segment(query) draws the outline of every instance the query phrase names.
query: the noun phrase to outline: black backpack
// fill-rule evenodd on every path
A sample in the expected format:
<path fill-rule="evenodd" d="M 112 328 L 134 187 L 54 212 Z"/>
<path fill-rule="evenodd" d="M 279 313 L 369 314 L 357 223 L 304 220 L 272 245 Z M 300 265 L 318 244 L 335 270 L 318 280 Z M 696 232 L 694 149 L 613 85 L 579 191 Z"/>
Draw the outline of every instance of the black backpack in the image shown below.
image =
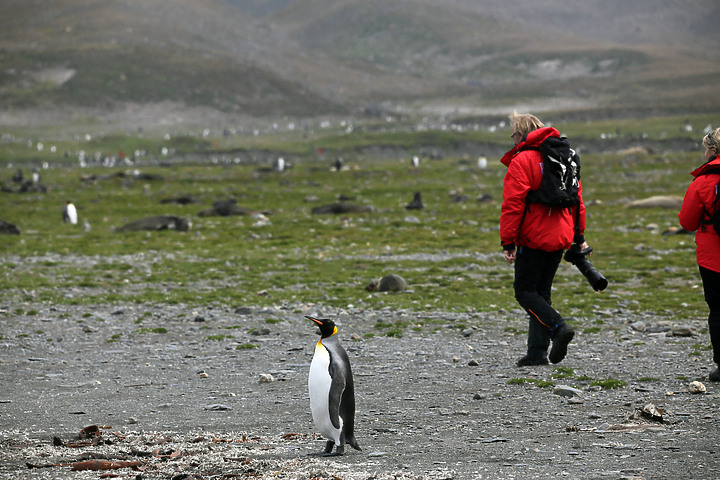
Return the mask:
<path fill-rule="evenodd" d="M 529 192 L 526 198 L 526 203 L 539 203 L 552 207 L 573 207 L 579 205 L 580 158 L 570 146 L 567 137 L 548 137 L 541 143 L 539 148 L 526 148 L 540 151 L 543 161 L 543 176 L 540 188 Z"/>
<path fill-rule="evenodd" d="M 714 214 L 710 215 L 706 210 L 705 214 L 708 218 L 708 220 L 703 220 L 702 223 L 704 229 L 704 225 L 713 225 L 716 234 L 720 235 L 720 181 L 715 187 Z M 720 168 L 714 168 L 706 171 L 701 174 L 703 175 L 716 174 L 720 175 Z"/>

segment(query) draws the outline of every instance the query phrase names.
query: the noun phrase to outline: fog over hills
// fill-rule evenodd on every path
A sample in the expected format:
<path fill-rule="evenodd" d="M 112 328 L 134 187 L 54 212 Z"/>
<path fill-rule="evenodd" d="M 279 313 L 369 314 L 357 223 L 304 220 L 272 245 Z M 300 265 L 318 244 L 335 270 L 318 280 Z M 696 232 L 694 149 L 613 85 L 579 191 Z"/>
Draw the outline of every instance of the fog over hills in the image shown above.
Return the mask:
<path fill-rule="evenodd" d="M 85 118 L 107 121 L 133 117 L 137 123 L 219 121 L 257 119 L 376 115 L 382 113 L 476 115 L 503 112 L 516 108 L 538 110 L 622 110 L 645 109 L 664 112 L 718 108 L 719 98 L 717 87 L 720 35 L 715 19 L 720 18 L 720 4 L 715 0 L 537 0 L 533 2 L 512 0 L 175 0 L 5 0 L 0 3 L 0 100 L 3 106 L 0 124 L 53 123 Z"/>

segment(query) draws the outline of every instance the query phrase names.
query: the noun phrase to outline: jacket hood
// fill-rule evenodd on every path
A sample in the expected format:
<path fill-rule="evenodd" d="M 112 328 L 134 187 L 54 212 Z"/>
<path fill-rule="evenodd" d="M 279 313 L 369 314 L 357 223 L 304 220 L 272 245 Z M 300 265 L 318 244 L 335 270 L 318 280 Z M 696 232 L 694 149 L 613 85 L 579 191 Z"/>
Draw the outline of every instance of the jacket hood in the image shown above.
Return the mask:
<path fill-rule="evenodd" d="M 537 149 L 544 140 L 549 137 L 560 137 L 560 132 L 553 127 L 543 127 L 527 134 L 522 141 L 509 150 L 501 159 L 501 163 L 506 166 L 509 166 L 514 156 L 522 150 L 530 148 Z"/>
<path fill-rule="evenodd" d="M 692 177 L 696 177 L 705 173 L 706 173 L 706 170 L 720 168 L 720 157 L 716 156 L 711 158 L 705 163 L 691 172 Z"/>

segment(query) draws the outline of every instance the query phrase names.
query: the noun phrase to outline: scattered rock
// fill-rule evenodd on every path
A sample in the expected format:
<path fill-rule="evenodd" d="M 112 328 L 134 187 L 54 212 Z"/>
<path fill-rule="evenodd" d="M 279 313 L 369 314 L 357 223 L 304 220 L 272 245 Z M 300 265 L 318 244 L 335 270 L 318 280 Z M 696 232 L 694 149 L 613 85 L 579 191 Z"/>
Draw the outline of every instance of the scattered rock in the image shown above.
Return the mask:
<path fill-rule="evenodd" d="M 172 203 L 181 205 L 185 205 L 192 204 L 197 202 L 195 198 L 191 195 L 178 195 L 180 196 L 175 196 L 171 198 L 168 198 L 160 200 L 160 204 L 168 204 Z"/>
<path fill-rule="evenodd" d="M 401 276 L 394 274 L 390 274 L 383 277 L 379 280 L 375 280 L 369 283 L 365 288 L 367 291 L 374 292 L 399 292 L 407 290 L 408 286 L 408 282 Z"/>
<path fill-rule="evenodd" d="M 672 327 L 669 332 L 669 336 L 680 337 L 691 337 L 693 336 L 693 332 L 691 328 L 689 327 Z"/>
<path fill-rule="evenodd" d="M 212 404 L 205 407 L 204 408 L 205 410 L 212 411 L 222 411 L 233 410 L 230 406 L 222 404 Z"/>
<path fill-rule="evenodd" d="M 2 220 L 0 220 L 0 234 L 9 234 L 18 235 L 21 233 L 19 228 L 15 225 L 6 221 Z"/>
<path fill-rule="evenodd" d="M 706 387 L 702 382 L 696 381 L 694 381 L 690 383 L 688 387 L 688 391 L 693 394 L 701 394 L 706 393 Z"/>
<path fill-rule="evenodd" d="M 343 202 L 339 202 L 331 204 L 312 208 L 311 213 L 314 214 L 334 214 L 357 213 L 371 213 L 377 210 L 372 206 L 352 204 Z"/>
<path fill-rule="evenodd" d="M 582 391 L 578 389 L 568 386 L 562 385 L 558 385 L 554 387 L 553 392 L 556 395 L 567 397 L 574 397 L 582 395 Z"/>
<path fill-rule="evenodd" d="M 648 403 L 639 410 L 640 416 L 655 421 L 664 422 L 663 416 L 666 412 L 666 410 L 662 408 L 658 407 L 651 403 Z"/>
<path fill-rule="evenodd" d="M 634 201 L 626 205 L 626 208 L 664 208 L 668 209 L 679 210 L 682 204 L 682 197 L 676 196 L 663 195 L 661 196 L 654 196 L 647 198 Z"/>
<path fill-rule="evenodd" d="M 270 374 L 260 374 L 259 377 L 258 383 L 271 383 L 275 381 L 275 378 Z"/>
<path fill-rule="evenodd" d="M 642 321 L 638 321 L 633 323 L 629 326 L 634 330 L 640 332 L 645 332 L 646 330 L 646 326 L 644 322 Z"/>
<path fill-rule="evenodd" d="M 218 216 L 243 216 L 250 215 L 254 212 L 237 205 L 236 199 L 232 198 L 227 200 L 222 200 L 214 202 L 211 208 L 203 210 L 197 214 L 201 217 Z"/>
<path fill-rule="evenodd" d="M 129 223 L 119 228 L 118 231 L 155 231 L 166 230 L 189 231 L 192 224 L 188 219 L 171 215 L 160 215 L 137 220 Z"/>

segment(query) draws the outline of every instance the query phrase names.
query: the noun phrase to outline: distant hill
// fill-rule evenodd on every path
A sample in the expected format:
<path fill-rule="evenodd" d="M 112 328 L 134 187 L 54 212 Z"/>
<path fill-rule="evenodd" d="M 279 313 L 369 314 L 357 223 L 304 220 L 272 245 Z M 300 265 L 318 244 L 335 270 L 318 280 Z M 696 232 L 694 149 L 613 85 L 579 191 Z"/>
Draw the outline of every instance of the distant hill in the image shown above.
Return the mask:
<path fill-rule="evenodd" d="M 524 107 L 535 110 L 651 109 L 667 111 L 717 109 L 720 98 L 717 88 L 720 33 L 715 20 L 720 17 L 720 3 L 714 0 L 660 2 L 650 0 L 303 0 L 5 0 L 0 3 L 0 101 L 5 111 L 0 114 L 0 125 L 31 120 L 52 123 L 64 118 L 136 118 L 137 122 L 193 122 L 202 119 L 302 118 L 329 115 L 358 116 L 384 113 L 474 115 Z"/>

